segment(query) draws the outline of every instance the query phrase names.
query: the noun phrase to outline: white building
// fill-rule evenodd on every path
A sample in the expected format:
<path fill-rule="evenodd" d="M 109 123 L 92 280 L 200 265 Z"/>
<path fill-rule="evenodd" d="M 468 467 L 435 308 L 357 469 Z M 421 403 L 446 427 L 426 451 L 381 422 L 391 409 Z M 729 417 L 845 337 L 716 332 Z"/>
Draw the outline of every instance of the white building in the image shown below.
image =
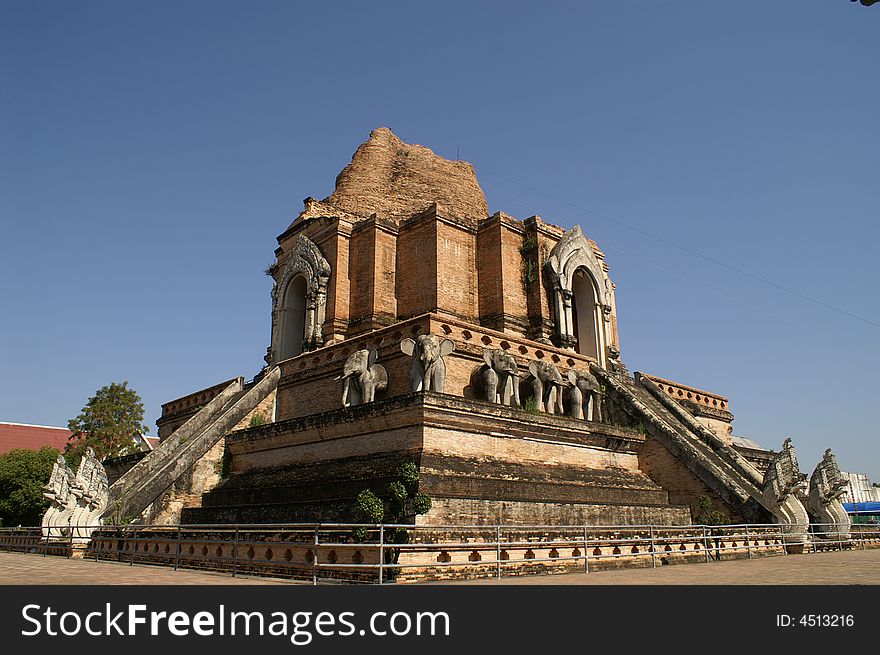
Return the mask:
<path fill-rule="evenodd" d="M 867 475 L 863 474 L 841 472 L 849 481 L 849 487 L 842 501 L 847 503 L 862 502 L 880 502 L 880 488 L 873 486 Z"/>

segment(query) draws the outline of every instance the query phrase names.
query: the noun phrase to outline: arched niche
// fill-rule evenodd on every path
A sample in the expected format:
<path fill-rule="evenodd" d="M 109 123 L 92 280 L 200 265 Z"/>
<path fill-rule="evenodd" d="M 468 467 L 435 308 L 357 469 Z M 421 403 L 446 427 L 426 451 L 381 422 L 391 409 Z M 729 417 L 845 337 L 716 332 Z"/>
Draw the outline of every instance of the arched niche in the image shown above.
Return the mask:
<path fill-rule="evenodd" d="M 565 234 L 551 251 L 544 266 L 544 279 L 554 318 L 554 329 L 553 340 L 556 345 L 595 358 L 600 367 L 607 368 L 608 351 L 612 344 L 611 314 L 613 310 L 613 284 L 608 276 L 603 262 L 599 259 L 590 242 L 583 234 L 580 227 L 576 226 Z"/>
<path fill-rule="evenodd" d="M 272 340 L 267 360 L 272 364 L 323 345 L 322 327 L 324 323 L 327 287 L 331 271 L 329 264 L 315 243 L 301 234 L 284 260 L 272 292 Z"/>
<path fill-rule="evenodd" d="M 301 354 L 304 349 L 307 303 L 306 299 L 307 291 L 307 282 L 304 275 L 300 274 L 295 276 L 290 280 L 284 293 L 284 297 L 280 314 L 280 348 L 279 359 L 283 360 Z"/>
<path fill-rule="evenodd" d="M 600 360 L 600 341 L 599 337 L 602 327 L 601 304 L 599 300 L 597 286 L 588 270 L 581 266 L 575 272 L 572 279 L 572 321 L 575 339 L 574 348 L 576 352 Z"/>

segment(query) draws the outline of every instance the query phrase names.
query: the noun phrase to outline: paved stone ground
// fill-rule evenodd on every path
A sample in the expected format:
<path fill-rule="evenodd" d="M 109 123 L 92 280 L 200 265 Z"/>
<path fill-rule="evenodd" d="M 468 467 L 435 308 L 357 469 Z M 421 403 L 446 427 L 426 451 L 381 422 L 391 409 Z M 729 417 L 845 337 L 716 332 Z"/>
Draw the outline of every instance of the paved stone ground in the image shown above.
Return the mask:
<path fill-rule="evenodd" d="M 718 562 L 656 567 L 652 569 L 630 569 L 595 572 L 588 575 L 582 573 L 504 578 L 446 582 L 437 584 L 614 585 L 643 584 L 673 585 L 688 584 L 735 584 L 758 585 L 815 584 L 847 584 L 880 585 L 880 549 L 862 551 L 834 552 Z M 80 560 L 16 553 L 0 553 L 0 584 L 96 584 L 120 584 L 239 585 L 290 584 L 291 581 L 264 578 L 232 577 L 226 574 L 182 570 L 175 572 L 172 568 L 101 561 Z M 309 584 L 302 581 L 293 581 L 294 584 Z"/>
<path fill-rule="evenodd" d="M 51 556 L 45 557 L 35 554 L 11 553 L 0 553 L 0 584 L 30 584 L 41 585 L 64 584 L 139 585 L 241 585 L 290 584 L 292 581 L 263 578 L 233 577 L 228 574 L 186 570 L 175 571 L 169 567 L 142 565 L 129 566 L 125 563 L 64 558 Z"/>
<path fill-rule="evenodd" d="M 628 585 L 632 584 L 671 585 L 694 584 L 699 585 L 734 584 L 754 585 L 835 584 L 880 585 L 880 549 L 767 557 L 717 562 L 662 566 L 656 568 L 611 570 L 587 574 L 582 573 L 504 578 L 500 580 L 449 581 L 441 584 L 499 584 Z"/>

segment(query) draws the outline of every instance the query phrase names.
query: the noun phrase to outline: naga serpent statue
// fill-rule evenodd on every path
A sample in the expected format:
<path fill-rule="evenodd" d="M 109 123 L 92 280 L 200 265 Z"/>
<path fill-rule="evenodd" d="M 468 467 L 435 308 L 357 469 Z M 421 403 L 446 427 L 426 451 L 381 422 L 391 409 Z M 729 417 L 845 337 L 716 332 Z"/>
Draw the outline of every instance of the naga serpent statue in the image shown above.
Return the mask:
<path fill-rule="evenodd" d="M 848 481 L 842 475 L 831 449 L 826 449 L 823 458 L 816 467 L 810 479 L 809 488 L 808 505 L 810 513 L 819 520 L 814 525 L 814 533 L 821 538 L 845 540 L 849 538 L 851 522 L 849 517 L 844 508 L 840 499 L 846 492 Z"/>
<path fill-rule="evenodd" d="M 772 463 L 768 468 L 764 476 L 762 488 L 764 503 L 781 525 L 787 543 L 805 543 L 808 539 L 809 515 L 798 497 L 807 490 L 807 482 L 799 468 L 792 440 L 788 437 L 784 442 L 782 451 L 776 454 Z"/>

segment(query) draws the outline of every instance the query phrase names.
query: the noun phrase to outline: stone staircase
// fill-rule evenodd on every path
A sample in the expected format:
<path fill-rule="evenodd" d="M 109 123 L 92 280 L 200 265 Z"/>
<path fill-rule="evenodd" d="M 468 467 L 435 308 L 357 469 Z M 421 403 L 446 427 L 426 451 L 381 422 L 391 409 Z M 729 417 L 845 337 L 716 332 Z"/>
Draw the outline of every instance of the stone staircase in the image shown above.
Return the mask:
<path fill-rule="evenodd" d="M 238 378 L 163 441 L 145 457 L 110 486 L 107 508 L 102 518 L 106 522 L 126 522 L 137 518 L 183 474 L 189 469 L 277 387 L 281 369 L 273 367 L 258 381 L 246 386 L 242 377 Z"/>
<path fill-rule="evenodd" d="M 635 380 L 622 381 L 595 365 L 591 370 L 606 386 L 609 396 L 628 414 L 635 420 L 644 422 L 649 433 L 695 476 L 749 522 L 760 523 L 776 522 L 773 515 L 764 504 L 762 493 L 762 475 L 731 447 L 697 421 L 673 400 L 669 398 L 651 381 L 636 374 Z"/>

